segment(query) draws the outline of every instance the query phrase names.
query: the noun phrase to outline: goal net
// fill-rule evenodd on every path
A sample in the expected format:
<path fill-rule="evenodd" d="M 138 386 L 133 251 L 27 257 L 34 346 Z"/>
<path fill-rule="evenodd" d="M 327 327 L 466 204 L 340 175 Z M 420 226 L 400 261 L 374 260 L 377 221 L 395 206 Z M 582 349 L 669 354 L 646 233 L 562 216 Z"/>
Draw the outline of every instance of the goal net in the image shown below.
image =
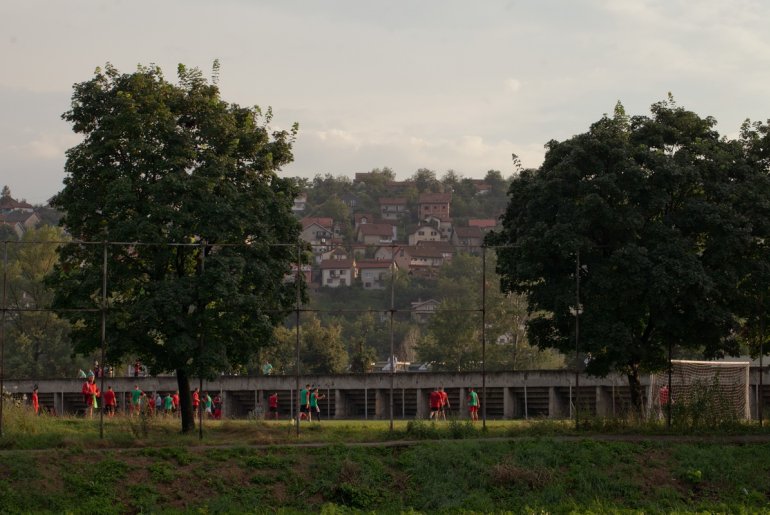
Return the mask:
<path fill-rule="evenodd" d="M 671 360 L 671 384 L 669 392 L 669 377 L 667 369 L 651 375 L 648 402 L 649 413 L 663 416 L 667 408 L 669 396 L 673 412 L 697 421 L 716 423 L 750 418 L 749 387 L 750 362 L 727 362 Z"/>

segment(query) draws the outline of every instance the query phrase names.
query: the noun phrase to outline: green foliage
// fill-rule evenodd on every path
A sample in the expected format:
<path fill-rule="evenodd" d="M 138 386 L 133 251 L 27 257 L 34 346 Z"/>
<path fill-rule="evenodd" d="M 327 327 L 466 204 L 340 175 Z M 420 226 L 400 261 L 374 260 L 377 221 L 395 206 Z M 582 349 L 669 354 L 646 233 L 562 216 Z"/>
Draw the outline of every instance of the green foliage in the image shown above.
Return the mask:
<path fill-rule="evenodd" d="M 545 161 L 539 170 L 525 170 L 513 181 L 502 230 L 488 238 L 488 244 L 508 246 L 498 251 L 502 289 L 528 295 L 530 319 L 527 326 L 530 342 L 542 347 L 575 352 L 576 254 L 580 253 L 580 348 L 591 356 L 586 372 L 600 376 L 617 369 L 629 377 L 633 405 L 641 408 L 640 372 L 662 368 L 669 345 L 703 352 L 708 357 L 738 352 L 735 334 L 745 301 L 739 285 L 751 270 L 756 248 L 770 235 L 770 178 L 739 142 L 723 138 L 714 130 L 715 122 L 669 102 L 653 104 L 651 116 L 628 117 L 618 108 L 613 118 L 604 117 L 584 133 L 562 142 L 549 141 Z"/>
<path fill-rule="evenodd" d="M 277 171 L 292 160 L 292 145 L 297 131 L 271 131 L 268 125 L 273 112 L 226 103 L 220 98 L 218 86 L 206 83 L 199 70 L 179 66 L 179 84 L 167 82 L 158 66 L 141 67 L 133 74 L 122 74 L 109 64 L 89 81 L 75 84 L 71 109 L 62 116 L 84 140 L 67 152 L 65 187 L 51 203 L 64 212 L 62 224 L 74 238 L 90 241 L 154 242 L 149 245 L 68 245 L 60 249 L 60 261 L 49 281 L 56 290 L 56 308 L 101 308 L 102 263 L 106 251 L 109 257 L 108 362 L 139 358 L 155 372 L 176 371 L 180 385 L 183 430 L 189 431 L 194 425 L 190 409 L 188 377 L 193 373 L 209 377 L 247 361 L 272 337 L 272 331 L 295 301 L 295 286 L 283 280 L 291 270 L 294 249 L 270 245 L 297 241 L 300 227 L 290 211 L 297 191 L 295 182 L 279 177 Z M 101 325 L 99 313 L 69 312 L 78 351 L 89 352 L 99 345 Z"/>
<path fill-rule="evenodd" d="M 165 483 L 172 483 L 176 477 L 176 473 L 174 467 L 165 462 L 152 463 L 148 469 L 150 476 L 153 481 Z"/>
<path fill-rule="evenodd" d="M 84 368 L 91 364 L 88 359 L 73 356 L 72 346 L 69 336 L 70 324 L 53 312 L 41 310 L 50 309 L 54 293 L 43 280 L 53 269 L 58 260 L 57 250 L 58 242 L 70 239 L 61 229 L 49 225 L 26 231 L 19 244 L 8 244 L 8 269 L 3 271 L 4 263 L 0 259 L 0 275 L 4 272 L 7 278 L 7 301 L 10 308 L 29 310 L 20 312 L 8 319 L 4 375 L 11 378 L 73 377 L 79 368 Z"/>
<path fill-rule="evenodd" d="M 428 422 L 421 420 L 411 420 L 407 422 L 406 430 L 406 434 L 409 438 L 420 439 L 435 439 L 439 438 L 439 432 L 436 426 L 435 422 L 428 423 Z"/>
<path fill-rule="evenodd" d="M 245 434 L 226 430 L 229 439 L 217 440 L 218 424 L 207 429 L 208 446 L 177 432 L 162 435 L 151 447 L 110 450 L 92 434 L 75 453 L 55 448 L 32 452 L 11 450 L 0 453 L 0 505 L 5 513 L 120 513 L 127 511 L 244 513 L 258 511 L 347 513 L 364 511 L 371 512 L 570 512 L 720 512 L 755 513 L 767 509 L 770 484 L 769 443 L 757 442 L 747 445 L 711 437 L 694 443 L 639 436 L 623 441 L 593 439 L 585 433 L 579 440 L 543 437 L 538 430 L 533 438 L 452 440 L 452 433 L 464 424 L 414 422 L 408 425 L 413 434 L 435 427 L 435 440 L 389 446 L 350 446 L 339 443 L 314 447 L 273 446 L 268 449 L 254 449 L 244 445 L 244 435 L 254 433 L 254 424 L 243 424 Z M 348 424 L 329 424 L 328 436 L 337 430 L 350 440 L 354 431 L 378 434 L 379 422 Z M 284 428 L 270 424 L 259 427 L 259 433 L 274 429 L 285 435 Z M 69 420 L 66 426 L 88 427 L 88 420 Z M 498 423 L 503 430 L 513 423 Z M 412 441 L 416 437 L 400 433 Z"/>
<path fill-rule="evenodd" d="M 320 320 L 314 315 L 303 317 L 300 329 L 301 367 L 303 373 L 314 373 L 325 374 L 346 372 L 349 361 L 348 354 L 341 337 L 341 328 L 338 324 L 322 325 Z M 296 361 L 296 328 L 289 328 L 281 326 L 276 328 L 274 334 L 275 341 L 269 352 L 278 358 L 276 362 L 283 372 L 292 370 Z"/>
<path fill-rule="evenodd" d="M 188 464 L 193 460 L 188 450 L 182 447 L 164 447 L 156 448 L 152 447 L 142 450 L 141 452 L 143 456 L 158 458 L 174 462 L 177 466 L 183 466 Z"/>
<path fill-rule="evenodd" d="M 711 381 L 703 380 L 695 380 L 688 388 L 689 396 L 680 395 L 672 405 L 671 421 L 674 426 L 685 430 L 720 429 L 724 430 L 732 428 L 739 427 L 745 418 L 745 414 L 737 412 L 737 408 L 719 383 L 718 377 L 714 376 Z"/>

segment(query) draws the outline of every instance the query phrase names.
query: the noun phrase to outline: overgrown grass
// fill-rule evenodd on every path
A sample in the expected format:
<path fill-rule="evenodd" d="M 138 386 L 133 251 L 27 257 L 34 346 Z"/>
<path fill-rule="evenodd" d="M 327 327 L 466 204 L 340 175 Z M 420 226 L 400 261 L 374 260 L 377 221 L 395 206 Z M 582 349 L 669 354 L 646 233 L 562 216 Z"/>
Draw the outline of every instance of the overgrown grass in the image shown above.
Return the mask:
<path fill-rule="evenodd" d="M 231 445 L 233 441 L 241 445 L 280 445 L 286 443 L 350 443 L 407 440 L 457 439 L 510 437 L 579 436 L 598 434 L 635 435 L 770 435 L 770 426 L 761 427 L 755 422 L 722 421 L 715 428 L 704 424 L 693 425 L 684 418 L 671 428 L 667 428 L 664 420 L 647 420 L 630 417 L 580 417 L 580 428 L 576 430 L 574 421 L 544 419 L 487 421 L 485 428 L 481 422 L 472 422 L 465 420 L 433 421 L 422 420 L 396 421 L 392 432 L 388 421 L 344 421 L 334 420 L 301 424 L 297 436 L 297 428 L 288 421 L 226 420 L 222 421 L 204 420 L 202 440 L 198 430 L 182 436 L 178 419 L 132 417 L 128 416 L 104 417 L 103 437 L 100 437 L 100 423 L 98 415 L 92 419 L 68 417 L 35 416 L 29 409 L 6 406 L 3 419 L 3 435 L 0 439 L 0 449 L 41 449 L 83 447 L 115 448 L 138 447 L 214 445 Z"/>
<path fill-rule="evenodd" d="M 480 423 L 411 421 L 397 423 L 394 432 L 388 432 L 388 422 L 326 422 L 301 426 L 299 439 L 290 423 L 210 422 L 204 426 L 204 447 L 196 435 L 178 435 L 177 421 L 154 420 L 145 436 L 138 436 L 119 419 L 106 421 L 104 442 L 99 439 L 97 420 L 70 419 L 44 420 L 37 417 L 14 426 L 8 438 L 21 437 L 22 443 L 0 453 L 0 504 L 3 513 L 110 513 L 143 512 L 203 513 L 297 512 L 320 511 L 327 513 L 380 512 L 643 512 L 757 512 L 770 510 L 770 444 L 692 443 L 656 442 L 653 428 L 645 429 L 637 440 L 619 441 L 561 438 L 575 433 L 570 421 L 488 422 L 486 432 Z M 345 439 L 357 442 L 384 437 L 418 442 L 393 446 L 348 446 L 340 442 Z M 40 441 L 43 429 L 59 436 L 54 446 L 28 453 Z M 598 419 L 586 419 L 584 434 L 606 426 Z M 320 447 L 281 446 L 282 443 L 326 442 Z M 252 447 L 257 442 L 276 443 L 267 447 Z M 33 427 L 30 436 L 18 432 Z M 526 438 L 493 439 L 513 435 Z M 59 441 L 71 444 L 62 451 Z"/>

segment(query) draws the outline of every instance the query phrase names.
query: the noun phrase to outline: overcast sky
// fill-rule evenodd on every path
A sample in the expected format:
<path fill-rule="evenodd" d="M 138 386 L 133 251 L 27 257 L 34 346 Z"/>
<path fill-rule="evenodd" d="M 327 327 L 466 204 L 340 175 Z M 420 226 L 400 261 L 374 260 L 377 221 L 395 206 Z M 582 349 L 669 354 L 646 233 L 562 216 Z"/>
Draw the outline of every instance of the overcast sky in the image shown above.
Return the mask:
<path fill-rule="evenodd" d="M 72 84 L 90 79 L 95 68 L 109 61 L 123 72 L 132 72 L 138 64 L 158 63 L 172 80 L 178 63 L 200 67 L 208 77 L 214 59 L 221 60 L 220 87 L 225 101 L 274 107 L 276 128 L 300 123 L 294 162 L 281 173 L 310 177 L 318 173 L 344 175 L 389 166 L 403 179 L 421 168 L 432 168 L 440 176 L 450 168 L 467 177 L 481 177 L 491 168 L 508 176 L 513 172 L 511 153 L 519 154 L 525 167 L 540 166 L 547 140 L 561 140 L 586 130 L 620 99 L 629 114 L 647 114 L 650 105 L 673 93 L 679 105 L 718 119 L 720 133 L 734 137 L 743 119 L 770 119 L 770 2 L 762 0 L 597 0 L 483 1 L 425 0 L 376 2 L 361 0 L 260 1 L 256 0 L 2 0 L 0 12 L 0 184 L 10 185 L 13 195 L 40 204 L 62 188 L 64 151 L 79 141 L 59 116 L 68 108 Z"/>

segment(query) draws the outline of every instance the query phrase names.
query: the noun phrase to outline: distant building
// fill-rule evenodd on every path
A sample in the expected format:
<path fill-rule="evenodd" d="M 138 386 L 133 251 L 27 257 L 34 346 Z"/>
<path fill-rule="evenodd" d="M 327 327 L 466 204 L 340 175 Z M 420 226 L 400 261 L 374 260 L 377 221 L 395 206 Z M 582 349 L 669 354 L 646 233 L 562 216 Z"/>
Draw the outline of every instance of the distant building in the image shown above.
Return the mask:
<path fill-rule="evenodd" d="M 300 234 L 300 239 L 310 244 L 312 252 L 315 257 L 316 263 L 320 262 L 322 254 L 335 247 L 340 242 L 334 239 L 334 230 L 332 218 L 325 217 L 317 218 L 306 217 L 301 219 L 302 230 Z"/>
<path fill-rule="evenodd" d="M 496 228 L 499 222 L 495 219 L 468 219 L 468 227 L 478 227 L 484 231 L 485 233 Z"/>
<path fill-rule="evenodd" d="M 390 224 L 379 223 L 375 224 L 367 224 L 359 225 L 356 232 L 356 242 L 375 245 L 385 243 L 390 243 L 396 240 L 396 227 Z"/>
<path fill-rule="evenodd" d="M 429 299 L 425 301 L 419 300 L 415 302 L 411 302 L 411 316 L 413 320 L 419 323 L 424 323 L 428 321 L 431 316 L 435 313 L 440 305 L 440 301 L 433 299 Z"/>
<path fill-rule="evenodd" d="M 424 193 L 419 196 L 418 203 L 418 213 L 420 219 L 425 219 L 426 217 L 433 216 L 443 220 L 450 220 L 450 206 L 452 198 L 452 193 Z"/>
<path fill-rule="evenodd" d="M 439 268 L 446 262 L 445 253 L 440 248 L 424 245 L 419 245 L 410 248 L 409 252 L 411 257 L 409 271 L 413 275 L 425 277 L 436 277 Z"/>
<path fill-rule="evenodd" d="M 322 286 L 330 287 L 334 288 L 338 287 L 351 286 L 356 276 L 356 264 L 355 259 L 333 259 L 321 261 L 319 266 L 321 270 L 321 280 Z"/>
<path fill-rule="evenodd" d="M 340 200 L 352 210 L 354 210 L 358 206 L 359 202 L 358 197 L 352 193 L 346 192 L 341 195 Z"/>
<path fill-rule="evenodd" d="M 484 233 L 480 227 L 455 227 L 452 233 L 451 242 L 457 248 L 470 253 L 476 253 L 480 250 L 484 240 Z"/>
<path fill-rule="evenodd" d="M 358 276 L 362 283 L 364 289 L 385 289 L 390 283 L 391 275 L 396 266 L 393 262 L 378 260 L 359 260 L 356 264 L 358 271 Z"/>
<path fill-rule="evenodd" d="M 292 212 L 296 215 L 300 215 L 305 211 L 307 202 L 307 193 L 300 193 L 294 200 L 292 208 Z"/>
<path fill-rule="evenodd" d="M 39 217 L 32 211 L 25 210 L 12 211 L 4 213 L 0 213 L 0 226 L 9 226 L 20 239 L 26 231 L 35 228 L 40 222 Z"/>
<path fill-rule="evenodd" d="M 380 212 L 381 218 L 385 220 L 397 220 L 407 215 L 408 214 L 406 198 L 396 197 L 397 198 L 387 197 L 379 198 Z"/>
<path fill-rule="evenodd" d="M 402 245 L 384 245 L 377 248 L 374 255 L 374 259 L 388 262 L 395 261 L 398 269 L 401 270 L 409 271 L 411 256 L 409 249 L 410 247 L 400 244 Z"/>
<path fill-rule="evenodd" d="M 412 233 L 408 237 L 408 242 L 410 246 L 414 246 L 418 244 L 418 242 L 425 241 L 439 241 L 443 238 L 438 228 L 431 225 L 421 225 Z"/>
<path fill-rule="evenodd" d="M 353 219 L 354 217 L 354 229 L 358 229 L 359 225 L 374 223 L 374 216 L 370 213 L 355 213 Z"/>

